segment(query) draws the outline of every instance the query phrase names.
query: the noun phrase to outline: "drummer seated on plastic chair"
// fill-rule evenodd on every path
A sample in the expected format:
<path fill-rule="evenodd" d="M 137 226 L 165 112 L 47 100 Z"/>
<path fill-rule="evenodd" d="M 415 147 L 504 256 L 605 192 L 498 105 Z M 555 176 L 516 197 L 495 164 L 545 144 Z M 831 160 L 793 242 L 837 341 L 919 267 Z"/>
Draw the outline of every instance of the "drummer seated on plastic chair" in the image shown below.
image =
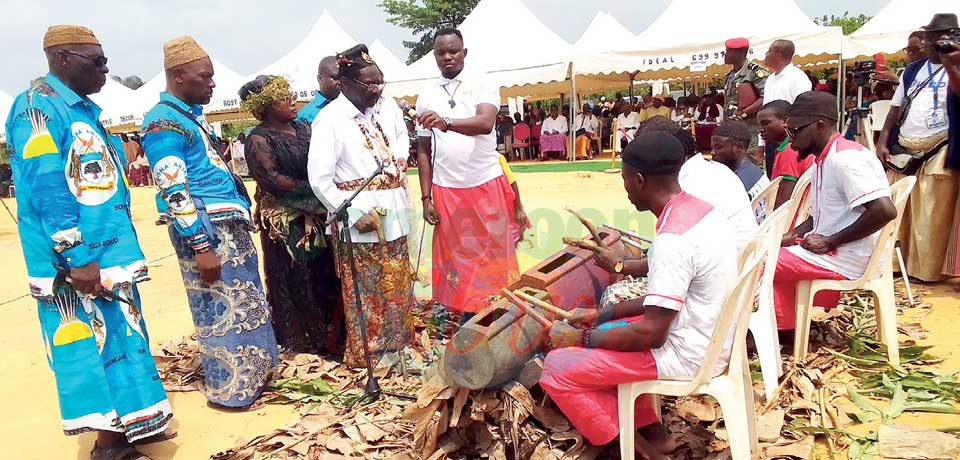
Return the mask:
<path fill-rule="evenodd" d="M 669 133 L 653 132 L 639 135 L 624 151 L 622 176 L 628 197 L 640 212 L 650 210 L 657 216 L 656 237 L 648 253 L 648 293 L 641 298 L 599 309 L 574 309 L 571 324 L 556 322 L 550 330 L 550 350 L 544 362 L 540 385 L 589 442 L 594 445 L 605 445 L 614 440 L 619 434 L 617 384 L 664 378 L 691 378 L 698 372 L 723 303 L 737 273 L 737 259 L 734 238 L 723 216 L 708 203 L 681 190 L 677 177 L 685 159 L 684 146 Z M 637 399 L 636 426 L 641 427 L 636 447 L 642 458 L 662 459 L 676 447 L 658 419 L 650 399 L 643 396 Z"/>
<path fill-rule="evenodd" d="M 810 217 L 784 236 L 774 279 L 774 299 L 778 328 L 781 332 L 781 344 L 792 344 L 796 318 L 796 288 L 799 281 L 819 279 L 839 280 L 856 279 L 863 275 L 876 243 L 877 232 L 898 214 L 890 198 L 890 189 L 882 166 L 875 153 L 856 143 L 842 138 L 835 128 L 837 119 L 834 96 L 824 92 L 807 92 L 798 96 L 787 115 L 787 129 L 792 147 L 798 154 L 800 162 L 810 155 L 816 156 L 814 173 L 810 189 Z M 829 308 L 836 306 L 840 296 L 837 291 L 821 291 L 814 297 L 814 305 Z"/>

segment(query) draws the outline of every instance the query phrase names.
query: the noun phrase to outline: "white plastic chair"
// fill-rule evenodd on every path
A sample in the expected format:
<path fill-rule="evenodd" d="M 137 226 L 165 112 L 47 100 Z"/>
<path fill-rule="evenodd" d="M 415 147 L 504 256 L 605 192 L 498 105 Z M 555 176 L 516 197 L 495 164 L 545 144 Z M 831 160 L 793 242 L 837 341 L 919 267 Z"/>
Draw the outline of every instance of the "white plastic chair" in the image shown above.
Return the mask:
<path fill-rule="evenodd" d="M 761 248 L 764 265 L 760 281 L 757 308 L 750 316 L 748 326 L 756 347 L 762 373 L 765 397 L 768 401 L 773 397 L 778 384 L 778 379 L 782 373 L 782 364 L 773 295 L 773 282 L 781 244 L 782 235 L 787 232 L 791 221 L 792 200 L 788 200 L 785 204 L 769 215 L 760 227 L 758 234 L 763 244 Z"/>
<path fill-rule="evenodd" d="M 776 202 L 776 199 L 783 176 L 778 176 L 771 181 L 765 189 L 752 200 L 752 207 L 754 215 L 758 217 L 758 223 L 762 223 L 765 217 L 770 215 Z M 764 214 L 759 213 L 761 206 L 764 206 Z M 762 218 L 758 216 L 763 216 Z"/>
<path fill-rule="evenodd" d="M 811 194 L 809 189 L 811 185 L 815 167 L 811 166 L 798 179 L 791 196 L 794 206 L 792 214 L 796 217 L 791 227 L 795 227 L 801 224 L 809 217 L 810 201 Z"/>
<path fill-rule="evenodd" d="M 882 129 L 890 109 L 891 105 L 891 100 L 879 100 L 870 104 L 870 112 L 868 118 L 870 131 L 879 133 Z"/>
<path fill-rule="evenodd" d="M 800 281 L 797 286 L 797 307 L 794 356 L 798 362 L 807 354 L 809 342 L 811 314 L 815 294 L 822 290 L 846 291 L 860 289 L 871 291 L 874 295 L 878 338 L 887 348 L 888 359 L 892 365 L 900 365 L 897 334 L 896 311 L 896 303 L 892 265 L 889 255 L 893 253 L 893 247 L 903 214 L 906 202 L 916 182 L 916 176 L 908 176 L 891 185 L 891 198 L 897 210 L 897 217 L 888 223 L 879 231 L 876 245 L 866 267 L 863 276 L 855 280 L 822 280 Z"/>
<path fill-rule="evenodd" d="M 723 305 L 699 371 L 692 380 L 655 380 L 622 384 L 618 385 L 618 407 L 621 460 L 631 460 L 635 458 L 634 443 L 636 431 L 634 415 L 635 399 L 642 394 L 681 396 L 695 394 L 711 395 L 720 403 L 731 447 L 732 459 L 751 459 L 753 453 L 759 453 L 753 391 L 746 349 L 746 335 L 754 297 L 761 270 L 763 240 L 759 238 L 749 244 L 745 250 L 747 260 L 736 284 Z M 731 331 L 735 331 L 727 370 L 717 376 L 715 372 L 723 351 L 723 346 Z M 653 402 L 658 408 L 658 401 Z"/>

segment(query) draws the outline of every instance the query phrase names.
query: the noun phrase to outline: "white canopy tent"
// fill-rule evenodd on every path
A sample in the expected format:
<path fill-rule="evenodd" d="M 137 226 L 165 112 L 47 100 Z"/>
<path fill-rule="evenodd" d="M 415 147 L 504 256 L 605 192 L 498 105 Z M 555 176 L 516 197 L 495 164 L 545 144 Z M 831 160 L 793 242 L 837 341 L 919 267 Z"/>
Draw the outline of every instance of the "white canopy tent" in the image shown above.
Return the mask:
<path fill-rule="evenodd" d="M 899 53 L 906 45 L 909 34 L 914 31 L 919 30 L 921 26 L 928 24 L 935 13 L 954 13 L 960 15 L 960 1 L 954 0 L 892 0 L 869 21 L 848 37 L 844 50 L 844 59 L 851 59 L 868 56 L 878 53 L 891 54 Z"/>
<path fill-rule="evenodd" d="M 692 78 L 722 74 L 728 69 L 723 63 L 726 39 L 745 36 L 751 43 L 749 59 L 760 61 L 771 43 L 777 39 L 793 40 L 797 50 L 794 60 L 796 64 L 827 61 L 841 52 L 843 37 L 840 27 L 821 27 L 816 24 L 791 0 L 729 0 L 722 2 L 703 0 L 673 0 L 653 23 L 633 39 L 625 43 L 611 43 L 606 50 L 574 51 L 574 70 L 577 75 L 603 75 L 629 82 L 631 75 L 634 80 L 670 79 L 679 77 Z"/>
<path fill-rule="evenodd" d="M 325 8 L 314 25 L 302 41 L 284 56 L 252 75 L 282 75 L 289 79 L 293 90 L 295 91 L 299 100 L 311 100 L 317 89 L 317 71 L 319 62 L 324 56 L 332 55 L 350 48 L 358 43 L 354 38 L 345 32 L 330 13 Z"/>
<path fill-rule="evenodd" d="M 13 103 L 14 98 L 1 90 L 0 91 L 0 143 L 5 142 L 5 126 L 7 117 Z"/>
<path fill-rule="evenodd" d="M 101 118 L 105 126 L 138 129 L 146 113 L 156 105 L 159 100 L 159 94 L 166 89 L 166 81 L 165 72 L 161 71 L 135 91 L 130 91 L 125 103 L 121 97 L 115 108 L 104 107 L 104 112 Z M 238 90 L 248 80 L 215 58 L 211 57 L 214 70 L 214 80 L 216 84 L 211 102 L 205 106 L 205 113 L 239 111 L 239 101 Z"/>
<path fill-rule="evenodd" d="M 481 0 L 458 28 L 464 36 L 464 42 L 467 49 L 466 67 L 469 71 L 484 72 L 501 88 L 501 96 L 505 101 L 507 97 L 520 96 L 554 95 L 559 94 L 546 88 L 539 83 L 562 82 L 568 79 L 572 47 L 540 21 L 520 0 Z M 433 54 L 428 54 L 407 67 L 402 78 L 389 80 L 385 90 L 386 95 L 396 97 L 411 97 L 416 95 L 427 81 L 440 76 Z M 517 46 L 518 43 L 536 45 L 532 46 Z M 494 33 L 497 31 L 509 31 L 509 33 Z"/>
<path fill-rule="evenodd" d="M 385 81 L 390 81 L 396 78 L 401 78 L 406 70 L 406 64 L 401 60 L 377 38 L 368 48 L 371 57 L 377 64 L 384 76 Z"/>
<path fill-rule="evenodd" d="M 94 101 L 102 110 L 100 119 L 104 126 L 111 126 L 116 124 L 120 121 L 111 119 L 112 114 L 121 114 L 131 103 L 135 96 L 135 91 L 116 81 L 108 76 L 105 84 L 98 93 L 90 94 L 90 99 Z"/>

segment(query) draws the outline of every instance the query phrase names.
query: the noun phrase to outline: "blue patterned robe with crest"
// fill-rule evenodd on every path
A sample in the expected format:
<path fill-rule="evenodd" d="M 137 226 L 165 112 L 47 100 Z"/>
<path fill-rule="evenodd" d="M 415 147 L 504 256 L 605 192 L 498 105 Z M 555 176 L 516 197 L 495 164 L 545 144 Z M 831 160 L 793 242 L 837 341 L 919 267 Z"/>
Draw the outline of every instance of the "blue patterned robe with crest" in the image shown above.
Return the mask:
<path fill-rule="evenodd" d="M 168 93 L 161 93 L 160 102 L 145 117 L 142 137 L 143 147 L 172 220 L 169 229 L 171 241 L 176 251 L 201 352 L 201 365 L 206 379 L 202 390 L 211 403 L 228 407 L 247 407 L 259 397 L 268 382 L 271 370 L 278 363 L 278 350 L 271 322 L 271 311 L 264 294 L 258 268 L 258 259 L 251 235 L 249 203 L 239 192 L 225 163 L 211 141 L 217 139 L 203 118 L 201 106 L 190 106 Z M 195 258 L 196 251 L 213 250 L 221 264 L 221 279 L 211 284 L 202 281 Z M 193 120 L 163 102 L 175 105 L 192 116 Z"/>

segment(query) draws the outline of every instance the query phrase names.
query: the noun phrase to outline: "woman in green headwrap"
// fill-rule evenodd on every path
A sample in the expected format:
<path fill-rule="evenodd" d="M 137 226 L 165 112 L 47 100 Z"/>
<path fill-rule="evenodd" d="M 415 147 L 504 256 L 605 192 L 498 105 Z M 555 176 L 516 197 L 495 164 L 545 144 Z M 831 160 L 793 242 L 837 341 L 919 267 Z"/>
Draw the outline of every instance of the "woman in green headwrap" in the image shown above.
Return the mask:
<path fill-rule="evenodd" d="M 273 323 L 278 343 L 285 351 L 318 353 L 334 351 L 340 330 L 334 319 L 343 317 L 335 312 L 340 308 L 340 283 L 335 273 L 332 252 L 325 241 L 324 226 L 327 211 L 313 193 L 307 178 L 307 158 L 310 142 L 310 124 L 296 120 L 297 113 L 289 83 L 281 76 L 260 76 L 240 88 L 241 106 L 262 122 L 248 134 L 245 151 L 250 173 L 257 183 L 255 219 L 260 231 L 263 254 L 267 299 L 273 310 Z"/>

